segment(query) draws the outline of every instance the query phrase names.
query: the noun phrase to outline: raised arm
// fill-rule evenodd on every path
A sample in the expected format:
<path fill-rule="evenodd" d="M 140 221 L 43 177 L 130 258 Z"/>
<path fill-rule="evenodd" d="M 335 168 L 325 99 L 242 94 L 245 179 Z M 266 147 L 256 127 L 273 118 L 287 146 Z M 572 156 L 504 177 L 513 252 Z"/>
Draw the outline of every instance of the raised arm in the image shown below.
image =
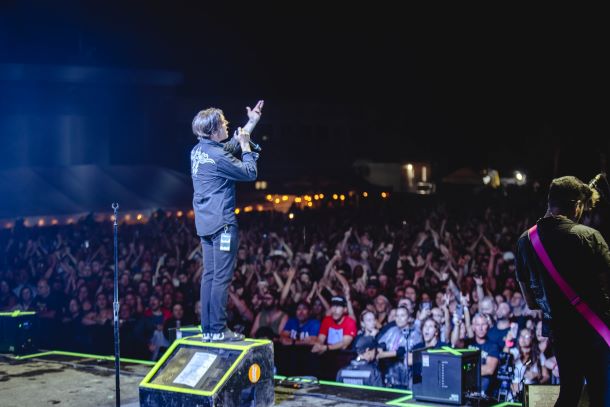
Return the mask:
<path fill-rule="evenodd" d="M 260 119 L 264 102 L 263 100 L 259 100 L 254 108 L 246 107 L 248 119 L 248 122 L 243 126 L 242 130 L 250 135 Z M 233 154 L 238 153 L 241 147 L 241 151 L 250 151 L 248 142 L 248 150 L 244 150 L 240 142 L 237 137 L 237 131 L 232 139 L 225 143 L 224 149 L 229 152 Z"/>
<path fill-rule="evenodd" d="M 248 119 L 248 121 L 243 128 L 246 132 L 251 133 L 254 129 L 260 119 L 262 113 L 262 109 L 264 105 L 264 100 L 259 100 L 252 110 L 250 107 L 246 107 Z"/>
<path fill-rule="evenodd" d="M 285 303 L 287 298 L 290 291 L 291 286 L 296 273 L 296 269 L 294 267 L 290 267 L 288 272 L 288 276 L 287 280 L 284 285 L 281 292 L 280 305 L 284 306 Z"/>

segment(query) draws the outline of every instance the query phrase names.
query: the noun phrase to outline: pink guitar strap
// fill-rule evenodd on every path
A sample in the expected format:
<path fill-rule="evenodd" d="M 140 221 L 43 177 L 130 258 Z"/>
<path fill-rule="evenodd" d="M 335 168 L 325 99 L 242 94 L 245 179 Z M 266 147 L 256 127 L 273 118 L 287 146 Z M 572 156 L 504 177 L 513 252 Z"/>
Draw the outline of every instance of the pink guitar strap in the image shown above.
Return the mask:
<path fill-rule="evenodd" d="M 574 291 L 557 271 L 546 251 L 543 246 L 539 237 L 536 224 L 528 230 L 528 235 L 536 253 L 550 275 L 570 302 L 588 322 L 600 335 L 610 347 L 610 330 L 605 324 L 590 308 Z"/>

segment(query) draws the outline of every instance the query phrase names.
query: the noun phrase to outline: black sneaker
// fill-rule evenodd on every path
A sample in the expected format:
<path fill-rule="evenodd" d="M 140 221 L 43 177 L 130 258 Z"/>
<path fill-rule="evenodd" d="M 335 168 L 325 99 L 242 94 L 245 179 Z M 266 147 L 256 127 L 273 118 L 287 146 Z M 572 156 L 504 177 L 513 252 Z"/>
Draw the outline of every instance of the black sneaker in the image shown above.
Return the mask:
<path fill-rule="evenodd" d="M 229 329 L 225 329 L 223 332 L 217 333 L 213 333 L 211 336 L 211 341 L 214 342 L 230 342 L 241 341 L 245 339 L 245 335 L 234 332 Z"/>

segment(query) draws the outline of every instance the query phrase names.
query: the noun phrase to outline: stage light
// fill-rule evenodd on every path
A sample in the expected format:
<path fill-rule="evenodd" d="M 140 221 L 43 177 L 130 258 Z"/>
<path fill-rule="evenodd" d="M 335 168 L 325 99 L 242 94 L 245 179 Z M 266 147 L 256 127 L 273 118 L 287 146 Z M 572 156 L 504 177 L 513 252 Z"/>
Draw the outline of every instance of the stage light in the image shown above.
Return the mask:
<path fill-rule="evenodd" d="M 519 171 L 515 171 L 514 175 L 516 184 L 521 186 L 526 184 L 526 178 L 527 178 L 525 174 Z"/>
<path fill-rule="evenodd" d="M 333 194 L 332 197 L 335 201 L 336 200 L 338 199 L 338 195 L 337 194 Z"/>
<path fill-rule="evenodd" d="M 319 198 L 322 199 L 324 199 L 324 194 L 319 194 Z"/>
<path fill-rule="evenodd" d="M 236 215 L 240 213 L 240 208 L 236 208 L 235 211 L 235 213 Z"/>
<path fill-rule="evenodd" d="M 500 178 L 498 171 L 490 168 L 486 170 L 484 174 L 485 174 L 482 178 L 484 185 L 487 185 L 493 188 L 497 188 L 504 182 Z"/>
<path fill-rule="evenodd" d="M 268 194 L 270 195 L 266 195 L 266 199 L 269 201 L 273 201 L 273 199 L 272 195 Z"/>
<path fill-rule="evenodd" d="M 340 200 L 343 201 L 345 200 L 345 195 L 343 194 L 340 195 Z"/>
<path fill-rule="evenodd" d="M 143 219 L 143 215 L 142 214 L 138 214 L 137 216 L 137 220 L 139 221 Z"/>
<path fill-rule="evenodd" d="M 307 205 L 308 207 L 312 207 L 313 205 L 313 203 L 312 202 L 308 202 Z"/>
<path fill-rule="evenodd" d="M 363 197 L 366 197 L 364 198 L 368 197 L 368 192 L 364 191 L 366 192 L 363 192 Z"/>
<path fill-rule="evenodd" d="M 287 195 L 283 195 L 282 197 L 282 201 L 287 201 L 288 200 L 288 196 Z"/>
<path fill-rule="evenodd" d="M 179 211 L 176 213 L 177 217 L 181 217 L 183 216 L 183 212 L 181 211 Z"/>
<path fill-rule="evenodd" d="M 130 214 L 126 214 L 124 218 L 126 221 L 130 221 L 131 220 L 131 216 Z"/>
<path fill-rule="evenodd" d="M 294 214 L 293 213 L 289 213 L 288 217 L 290 218 L 288 219 L 292 219 L 290 220 L 294 219 Z"/>
<path fill-rule="evenodd" d="M 274 202 L 276 203 L 274 204 L 279 204 L 280 203 L 280 199 L 278 198 L 276 198 Z"/>
<path fill-rule="evenodd" d="M 58 224 L 58 220 L 57 219 L 53 219 L 51 222 L 52 225 L 56 225 Z"/>
<path fill-rule="evenodd" d="M 385 192 L 381 192 L 381 197 L 385 199 L 386 198 L 388 197 L 388 194 Z"/>
<path fill-rule="evenodd" d="M 296 197 L 294 201 L 296 202 L 294 203 L 300 203 L 302 202 L 302 198 L 300 197 Z"/>
<path fill-rule="evenodd" d="M 253 208 L 252 206 L 247 206 L 244 208 L 244 212 L 247 213 L 252 212 Z"/>
<path fill-rule="evenodd" d="M 314 200 L 319 200 L 319 195 L 317 194 L 314 195 Z"/>

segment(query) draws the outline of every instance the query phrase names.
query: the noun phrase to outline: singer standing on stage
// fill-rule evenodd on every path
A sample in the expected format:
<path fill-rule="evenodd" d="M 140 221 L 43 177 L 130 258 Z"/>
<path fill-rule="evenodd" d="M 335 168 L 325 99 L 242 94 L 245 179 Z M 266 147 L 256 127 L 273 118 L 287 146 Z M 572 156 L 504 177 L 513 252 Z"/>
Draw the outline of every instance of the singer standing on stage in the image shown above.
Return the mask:
<path fill-rule="evenodd" d="M 260 119 L 264 102 L 260 99 L 254 108 L 247 107 L 248 123 L 234 133 L 234 137 L 230 142 L 222 144 L 228 137 L 228 123 L 221 109 L 211 108 L 200 111 L 192 121 L 192 130 L 200 142 L 191 150 L 191 168 L 194 192 L 193 205 L 197 233 L 201 238 L 203 253 L 203 272 L 200 298 L 203 341 L 238 341 L 244 339 L 244 335 L 231 331 L 227 326 L 226 308 L 228 291 L 233 276 L 238 245 L 238 227 L 235 212 L 235 181 L 254 181 L 257 177 L 257 153 L 251 151 L 250 134 Z M 234 156 L 238 151 L 238 146 L 241 150 L 241 161 Z"/>

